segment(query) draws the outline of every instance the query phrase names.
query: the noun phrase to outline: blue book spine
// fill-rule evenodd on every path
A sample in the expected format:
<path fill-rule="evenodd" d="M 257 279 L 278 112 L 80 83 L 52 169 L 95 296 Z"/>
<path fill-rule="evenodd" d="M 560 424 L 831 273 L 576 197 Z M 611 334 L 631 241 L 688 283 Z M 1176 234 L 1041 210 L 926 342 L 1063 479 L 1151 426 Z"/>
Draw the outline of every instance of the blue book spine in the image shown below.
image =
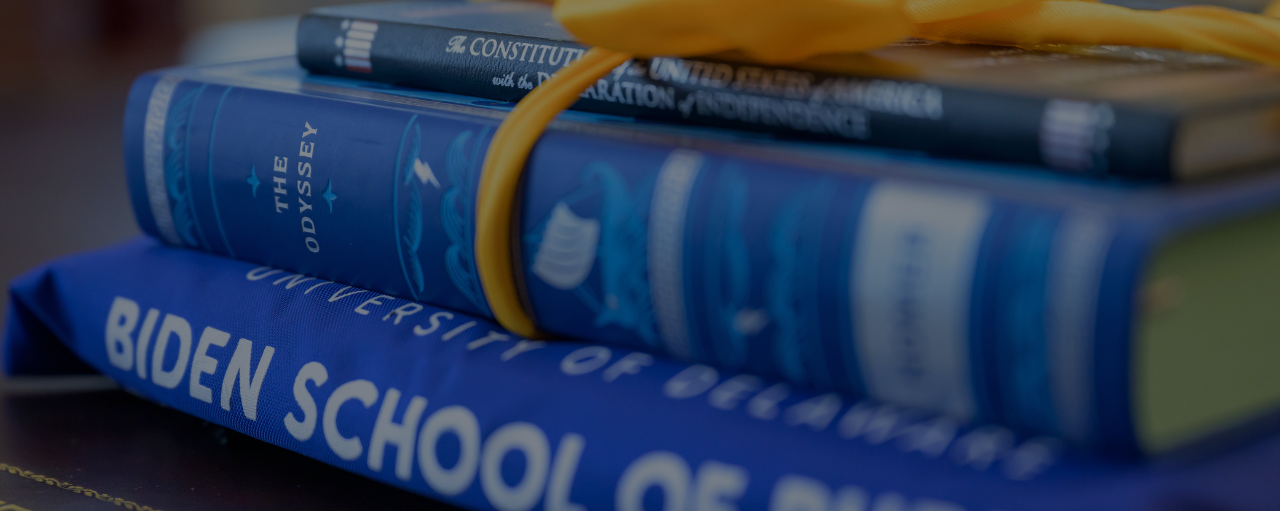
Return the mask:
<path fill-rule="evenodd" d="M 928 55 L 924 70 L 917 63 L 867 56 L 806 68 L 773 67 L 739 60 L 661 57 L 632 59 L 587 89 L 573 108 L 584 111 L 770 133 L 781 137 L 875 145 L 949 156 L 1040 165 L 1073 174 L 1164 180 L 1173 179 L 1171 162 L 1179 115 L 1119 101 L 1066 101 L 1026 88 L 973 86 L 988 69 L 976 68 L 969 80 L 931 81 L 928 66 L 960 68 L 984 58 L 964 52 L 917 48 Z M 297 31 L 297 61 L 311 71 L 504 101 L 515 101 L 582 55 L 589 47 L 573 39 L 552 17 L 550 6 L 517 2 L 468 3 L 460 1 L 438 0 L 427 2 L 340 6 L 316 9 L 302 18 Z M 1073 96 L 1089 98 L 1097 91 L 1081 88 Z M 1102 64 L 1076 61 L 1082 68 Z M 1056 57 L 1045 53 L 1038 58 L 1051 61 Z"/>
<path fill-rule="evenodd" d="M 1192 503 L 1212 509 L 1264 510 L 1280 499 L 1274 480 L 1280 469 L 1280 441 L 1272 439 L 1201 464 L 1172 463 L 1156 466 L 1087 456 L 1045 437 L 1024 438 L 1000 427 L 961 428 L 954 419 L 913 413 L 897 407 L 798 390 L 783 383 L 653 357 L 643 352 L 596 344 L 522 340 L 484 319 L 336 283 L 310 281 L 295 286 L 291 274 L 143 239 L 49 264 L 14 281 L 5 337 L 5 369 L 9 374 L 52 373 L 74 366 L 76 357 L 143 397 L 369 478 L 471 509 L 600 511 L 617 510 L 939 511 L 1168 510 Z"/>
<path fill-rule="evenodd" d="M 617 127 L 628 120 L 571 112 L 551 127 L 529 157 L 513 240 L 524 298 L 541 329 L 568 337 L 606 342 L 791 382 L 799 386 L 862 396 L 1124 450 L 1135 449 L 1128 393 L 1105 390 L 1130 388 L 1128 362 L 1135 289 L 1153 242 L 1188 218 L 1201 222 L 1275 197 L 1276 183 L 1176 194 L 1003 175 L 859 153 L 808 150 L 673 128 Z M 165 242 L 294 271 L 290 287 L 332 281 L 479 316 L 490 316 L 474 258 L 475 198 L 483 156 L 507 105 L 438 93 L 406 90 L 303 73 L 287 59 L 148 74 L 136 81 L 127 109 L 125 151 L 131 193 L 141 228 Z"/>

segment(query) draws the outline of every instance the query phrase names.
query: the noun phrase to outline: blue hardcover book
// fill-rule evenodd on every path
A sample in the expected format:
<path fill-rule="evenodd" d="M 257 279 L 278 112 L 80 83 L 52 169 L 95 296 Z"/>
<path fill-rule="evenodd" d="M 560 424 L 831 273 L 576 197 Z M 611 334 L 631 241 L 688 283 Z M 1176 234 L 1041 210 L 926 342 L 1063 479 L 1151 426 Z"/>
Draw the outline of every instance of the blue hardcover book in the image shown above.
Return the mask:
<path fill-rule="evenodd" d="M 298 285 L 281 271 L 142 240 L 54 262 L 13 282 L 4 357 L 8 374 L 49 373 L 85 363 L 146 398 L 367 477 L 468 508 L 507 511 L 699 510 L 766 509 L 773 511 L 1093 511 L 1271 510 L 1280 498 L 1280 437 L 1197 461 L 1132 462 L 1081 455 L 1046 437 L 1021 438 L 1003 427 L 964 428 L 950 418 L 915 414 L 901 408 L 792 389 L 786 384 L 653 357 L 643 352 L 596 344 L 521 340 L 483 319 L 335 283 L 309 282 Z"/>
<path fill-rule="evenodd" d="M 1187 180 L 1280 159 L 1280 125 L 1270 120 L 1280 102 L 1280 70 L 1210 55 L 1127 47 L 1068 47 L 1063 45 L 1023 48 L 947 44 L 911 39 L 863 54 L 823 56 L 782 68 L 762 65 L 731 54 L 694 58 L 657 57 L 626 62 L 584 92 L 574 109 L 664 121 L 753 130 L 789 138 L 817 139 L 925 151 L 933 154 L 1038 165 L 1066 173 L 1160 180 Z M 587 48 L 556 23 L 546 2 L 433 0 L 321 7 L 302 17 L 297 34 L 298 62 L 311 71 L 513 102 L 581 56 Z"/>
<path fill-rule="evenodd" d="M 986 421 L 1125 451 L 1164 452 L 1261 417 L 1280 401 L 1280 377 L 1266 361 L 1280 355 L 1270 339 L 1280 320 L 1266 305 L 1280 299 L 1280 248 L 1273 234 L 1280 224 L 1280 175 L 1271 173 L 1187 188 L 1118 185 L 1028 175 L 1021 169 L 939 162 L 833 146 L 780 143 L 722 131 L 636 124 L 624 118 L 569 111 L 552 125 L 530 156 L 516 213 L 515 255 L 525 303 L 544 331 L 658 353 L 722 368 L 949 414 L 965 421 Z M 124 145 L 129 184 L 141 228 L 162 241 L 293 271 L 289 288 L 333 281 L 470 314 L 490 315 L 474 264 L 474 204 L 482 157 L 509 104 L 308 74 L 288 59 L 149 73 L 136 82 L 127 107 Z"/>

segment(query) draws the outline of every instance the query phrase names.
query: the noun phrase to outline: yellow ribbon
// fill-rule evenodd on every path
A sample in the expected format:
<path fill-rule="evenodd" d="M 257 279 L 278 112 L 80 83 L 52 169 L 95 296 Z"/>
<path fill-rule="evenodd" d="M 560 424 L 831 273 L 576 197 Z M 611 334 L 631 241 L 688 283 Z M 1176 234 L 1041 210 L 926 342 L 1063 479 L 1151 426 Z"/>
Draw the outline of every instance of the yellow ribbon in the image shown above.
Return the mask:
<path fill-rule="evenodd" d="M 525 161 L 533 146 L 546 127 L 558 114 L 576 101 L 579 93 L 606 73 L 628 60 L 629 56 L 606 50 L 594 49 L 584 54 L 580 60 L 562 70 L 552 79 L 531 91 L 505 119 L 490 142 L 483 165 L 477 197 L 475 254 L 477 267 L 482 287 L 495 318 L 508 330 L 526 337 L 538 336 L 534 322 L 525 312 L 516 288 L 511 243 L 511 224 L 515 211 L 514 206 Z M 551 81 L 557 83 L 552 87 L 544 86 Z"/>
<path fill-rule="evenodd" d="M 480 279 L 495 318 L 508 330 L 529 338 L 540 334 L 518 295 L 512 262 L 511 227 L 514 205 L 526 157 L 550 121 L 577 100 L 581 92 L 634 55 L 648 56 L 663 55 L 692 56 L 735 50 L 764 63 L 794 63 L 818 55 L 856 52 L 879 47 L 908 36 L 952 42 L 1006 45 L 1064 44 L 1145 46 L 1214 53 L 1272 65 L 1280 65 L 1280 2 L 1275 0 L 1263 16 L 1214 7 L 1186 7 L 1155 11 L 1141 11 L 1085 0 L 555 0 L 553 16 L 580 40 L 596 47 L 532 91 L 506 118 L 489 145 L 477 199 L 476 263 Z"/>
<path fill-rule="evenodd" d="M 1111 5 L 1067 0 L 1048 0 L 1041 2 L 1027 2 L 966 17 L 920 24 L 915 31 L 916 37 L 962 43 L 1023 44 L 1054 43 L 1061 44 L 1141 46 L 1220 54 L 1267 64 L 1280 66 L 1280 19 L 1214 7 L 1185 7 L 1156 11 L 1139 11 Z"/>
<path fill-rule="evenodd" d="M 1280 66 L 1280 21 L 1273 17 L 1213 7 L 1184 7 L 1153 12 L 1079 0 L 556 0 L 553 12 L 557 20 L 584 43 L 642 56 L 667 55 L 692 56 L 737 49 L 764 63 L 793 63 L 815 55 L 854 52 L 878 47 L 908 36 L 953 42 L 1013 45 L 1058 44 L 1098 44 L 1158 47 L 1197 52 L 1209 52 Z M 1280 11 L 1275 4 L 1267 12 Z"/>

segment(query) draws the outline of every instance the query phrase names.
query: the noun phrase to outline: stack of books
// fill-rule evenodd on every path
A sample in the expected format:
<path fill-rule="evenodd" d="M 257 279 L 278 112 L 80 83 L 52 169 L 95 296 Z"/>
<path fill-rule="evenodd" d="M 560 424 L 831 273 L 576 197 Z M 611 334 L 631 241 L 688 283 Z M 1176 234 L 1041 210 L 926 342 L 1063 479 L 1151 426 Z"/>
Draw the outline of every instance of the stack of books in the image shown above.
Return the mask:
<path fill-rule="evenodd" d="M 911 40 L 863 55 L 830 56 L 786 68 L 765 67 L 734 57 L 633 59 L 599 81 L 549 127 L 528 158 L 510 233 L 520 298 L 540 329 L 562 340 L 523 338 L 497 326 L 477 272 L 475 208 L 482 164 L 494 131 L 517 100 L 585 52 L 538 3 L 436 1 L 321 8 L 299 22 L 298 57 L 159 71 L 137 79 L 124 114 L 127 177 L 139 224 L 151 237 L 51 263 L 13 282 L 5 361 L 10 375 L 99 370 L 144 397 L 370 478 L 467 508 L 518 511 L 656 510 L 895 511 L 1272 509 L 1280 499 L 1280 438 L 1271 435 L 1280 405 L 1280 166 L 1280 70 L 1207 55 L 1118 47 L 995 48 Z"/>

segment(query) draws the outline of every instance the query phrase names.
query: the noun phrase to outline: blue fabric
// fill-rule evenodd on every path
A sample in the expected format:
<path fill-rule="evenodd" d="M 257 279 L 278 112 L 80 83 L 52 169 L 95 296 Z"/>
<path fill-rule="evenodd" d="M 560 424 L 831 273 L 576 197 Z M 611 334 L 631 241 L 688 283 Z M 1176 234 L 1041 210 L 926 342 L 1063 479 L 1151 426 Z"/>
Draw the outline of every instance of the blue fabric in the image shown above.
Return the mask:
<path fill-rule="evenodd" d="M 1196 461 L 1139 462 L 1097 458 L 1064 450 L 1053 440 L 1016 438 L 1003 428 L 954 429 L 951 421 L 829 394 L 817 395 L 748 376 L 735 376 L 617 348 L 571 342 L 531 342 L 511 336 L 488 321 L 368 291 L 141 240 L 53 262 L 14 281 L 4 348 L 10 375 L 82 370 L 67 350 L 144 397 L 379 481 L 473 509 L 598 511 L 612 509 L 933 510 L 1273 510 L 1280 497 L 1280 438 L 1272 438 Z"/>

